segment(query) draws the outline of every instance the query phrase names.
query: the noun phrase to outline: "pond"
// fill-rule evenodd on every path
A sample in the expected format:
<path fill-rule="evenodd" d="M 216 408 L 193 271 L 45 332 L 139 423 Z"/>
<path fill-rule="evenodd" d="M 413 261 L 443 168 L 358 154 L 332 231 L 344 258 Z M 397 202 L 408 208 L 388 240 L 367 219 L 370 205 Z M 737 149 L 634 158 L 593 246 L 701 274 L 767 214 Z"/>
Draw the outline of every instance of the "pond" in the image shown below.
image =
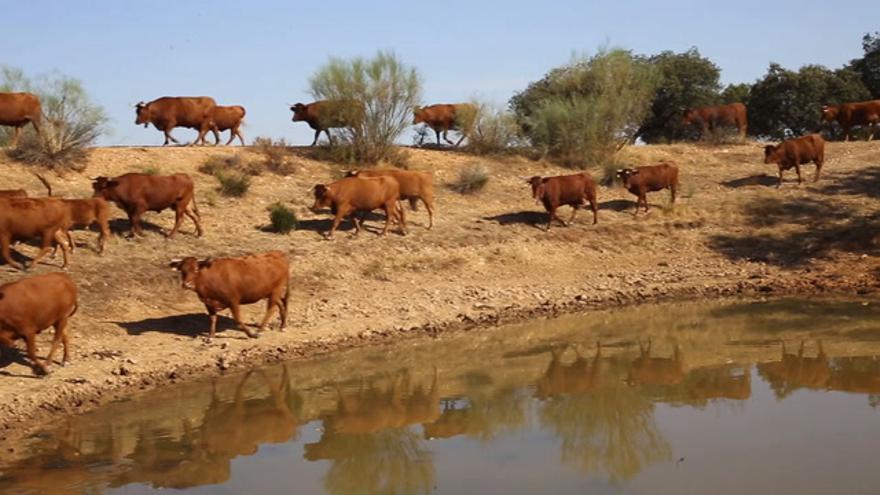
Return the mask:
<path fill-rule="evenodd" d="M 876 455 L 880 432 L 880 302 L 835 300 L 773 300 L 657 305 L 602 311 L 359 349 L 150 392 L 62 422 L 41 433 L 16 459 L 0 466 L 0 493 L 148 493 L 171 488 L 188 493 L 294 493 L 307 494 L 476 493 L 487 494 L 536 493 L 868 493 L 880 486 Z"/>

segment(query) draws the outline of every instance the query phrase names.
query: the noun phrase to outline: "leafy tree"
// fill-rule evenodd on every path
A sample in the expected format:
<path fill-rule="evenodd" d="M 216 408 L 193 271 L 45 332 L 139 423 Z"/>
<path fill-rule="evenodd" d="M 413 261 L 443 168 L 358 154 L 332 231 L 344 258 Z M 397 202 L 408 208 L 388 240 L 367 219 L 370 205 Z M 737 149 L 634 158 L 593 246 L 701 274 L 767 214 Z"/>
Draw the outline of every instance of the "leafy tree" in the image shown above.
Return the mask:
<path fill-rule="evenodd" d="M 573 59 L 568 65 L 551 70 L 542 80 L 531 84 L 522 92 L 513 97 L 510 104 L 526 136 L 532 144 L 568 166 L 584 168 L 587 164 L 606 165 L 621 147 L 633 141 L 641 123 L 648 111 L 653 97 L 656 78 L 652 67 L 642 58 L 622 49 L 600 49 L 596 56 Z"/>
<path fill-rule="evenodd" d="M 865 99 L 870 95 L 858 75 L 850 69 L 841 69 L 833 71 L 819 65 L 807 65 L 796 71 L 786 69 L 775 63 L 771 63 L 765 76 L 752 86 L 748 100 L 749 108 L 749 131 L 756 136 L 764 138 L 780 139 L 807 134 L 821 129 L 821 107 L 826 104 L 834 104 Z"/>
<path fill-rule="evenodd" d="M 682 119 L 683 111 L 687 108 L 714 104 L 718 102 L 720 89 L 720 69 L 709 59 L 701 56 L 695 47 L 682 53 L 665 51 L 648 59 L 649 63 L 655 67 L 658 75 L 658 82 L 655 96 L 649 113 L 639 130 L 639 137 L 649 143 L 665 142 L 690 138 L 695 138 L 699 136 L 695 129 L 684 125 Z"/>
<path fill-rule="evenodd" d="M 880 32 L 876 32 L 872 34 L 870 33 L 863 35 L 862 44 L 864 54 L 863 58 L 853 60 L 850 65 L 850 68 L 857 72 L 873 98 L 880 98 Z"/>
<path fill-rule="evenodd" d="M 354 102 L 348 108 L 357 108 L 346 120 L 354 123 L 349 127 L 332 130 L 351 151 L 350 159 L 368 162 L 374 162 L 388 158 L 394 153 L 394 142 L 410 124 L 412 108 L 421 100 L 421 79 L 416 69 L 405 65 L 395 54 L 380 51 L 373 58 L 367 59 L 359 57 L 348 60 L 333 58 L 310 78 L 311 93 L 315 98 L 340 102 Z"/>
<path fill-rule="evenodd" d="M 721 93 L 720 98 L 720 102 L 724 104 L 737 103 L 743 103 L 748 105 L 748 100 L 751 87 L 748 83 L 740 83 L 736 84 L 729 84 Z"/>

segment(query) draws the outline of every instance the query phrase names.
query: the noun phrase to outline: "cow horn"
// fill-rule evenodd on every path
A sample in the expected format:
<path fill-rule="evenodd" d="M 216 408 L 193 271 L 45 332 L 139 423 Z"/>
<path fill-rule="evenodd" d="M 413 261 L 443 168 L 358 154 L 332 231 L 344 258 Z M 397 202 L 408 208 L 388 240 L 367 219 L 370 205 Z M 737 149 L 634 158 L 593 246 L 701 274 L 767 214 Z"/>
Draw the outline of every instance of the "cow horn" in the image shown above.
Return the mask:
<path fill-rule="evenodd" d="M 175 271 L 179 270 L 179 266 L 182 261 L 183 260 L 179 258 L 175 258 L 170 260 L 169 267 L 170 267 Z"/>

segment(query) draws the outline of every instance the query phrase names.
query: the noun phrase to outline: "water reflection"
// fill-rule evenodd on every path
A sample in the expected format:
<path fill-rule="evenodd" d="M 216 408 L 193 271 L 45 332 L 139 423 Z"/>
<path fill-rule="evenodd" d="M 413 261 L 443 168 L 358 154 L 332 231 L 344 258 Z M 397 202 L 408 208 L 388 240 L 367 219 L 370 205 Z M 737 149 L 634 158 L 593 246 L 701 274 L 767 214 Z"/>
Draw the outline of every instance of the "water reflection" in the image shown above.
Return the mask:
<path fill-rule="evenodd" d="M 442 452 L 464 452 L 476 444 L 480 450 L 477 459 L 490 458 L 498 446 L 520 441 L 515 454 L 528 458 L 530 450 L 542 445 L 519 439 L 528 433 L 540 433 L 560 464 L 583 479 L 629 484 L 654 467 L 674 465 L 676 440 L 658 416 L 658 410 L 701 412 L 716 404 L 743 404 L 770 396 L 770 402 L 791 401 L 798 391 L 817 394 L 833 391 L 852 393 L 858 407 L 876 407 L 880 393 L 880 341 L 875 337 L 880 310 L 835 301 L 824 314 L 819 303 L 809 303 L 808 314 L 821 316 L 821 325 L 812 327 L 799 316 L 781 331 L 777 324 L 805 304 L 778 302 L 771 304 L 683 305 L 599 313 L 586 318 L 565 318 L 493 331 L 389 347 L 358 350 L 321 360 L 258 370 L 203 385 L 195 384 L 149 394 L 141 400 L 113 405 L 92 415 L 71 419 L 0 461 L 0 492 L 41 493 L 111 492 L 137 486 L 180 489 L 219 484 L 247 487 L 248 471 L 233 469 L 237 459 L 255 459 L 262 445 L 288 445 L 305 464 L 285 464 L 284 472 L 301 480 L 309 466 L 321 467 L 316 484 L 299 487 L 305 493 L 424 493 L 444 484 Z M 470 468 L 491 479 L 495 474 L 475 460 Z M 755 387 L 773 392 L 753 395 Z"/>

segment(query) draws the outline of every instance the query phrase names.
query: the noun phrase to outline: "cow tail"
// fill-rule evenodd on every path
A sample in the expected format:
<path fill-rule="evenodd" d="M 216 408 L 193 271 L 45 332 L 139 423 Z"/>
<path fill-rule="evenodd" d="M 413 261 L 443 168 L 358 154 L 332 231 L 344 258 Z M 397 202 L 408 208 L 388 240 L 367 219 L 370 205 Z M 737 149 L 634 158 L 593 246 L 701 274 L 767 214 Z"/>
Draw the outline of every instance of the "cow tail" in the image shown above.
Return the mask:
<path fill-rule="evenodd" d="M 74 305 L 73 309 L 69 315 L 68 314 L 68 318 L 73 317 L 76 313 L 78 309 L 78 303 L 75 302 Z"/>
<path fill-rule="evenodd" d="M 51 185 L 43 175 L 36 173 L 33 174 L 40 180 L 47 190 L 47 193 L 49 197 L 53 197 L 53 193 Z"/>

